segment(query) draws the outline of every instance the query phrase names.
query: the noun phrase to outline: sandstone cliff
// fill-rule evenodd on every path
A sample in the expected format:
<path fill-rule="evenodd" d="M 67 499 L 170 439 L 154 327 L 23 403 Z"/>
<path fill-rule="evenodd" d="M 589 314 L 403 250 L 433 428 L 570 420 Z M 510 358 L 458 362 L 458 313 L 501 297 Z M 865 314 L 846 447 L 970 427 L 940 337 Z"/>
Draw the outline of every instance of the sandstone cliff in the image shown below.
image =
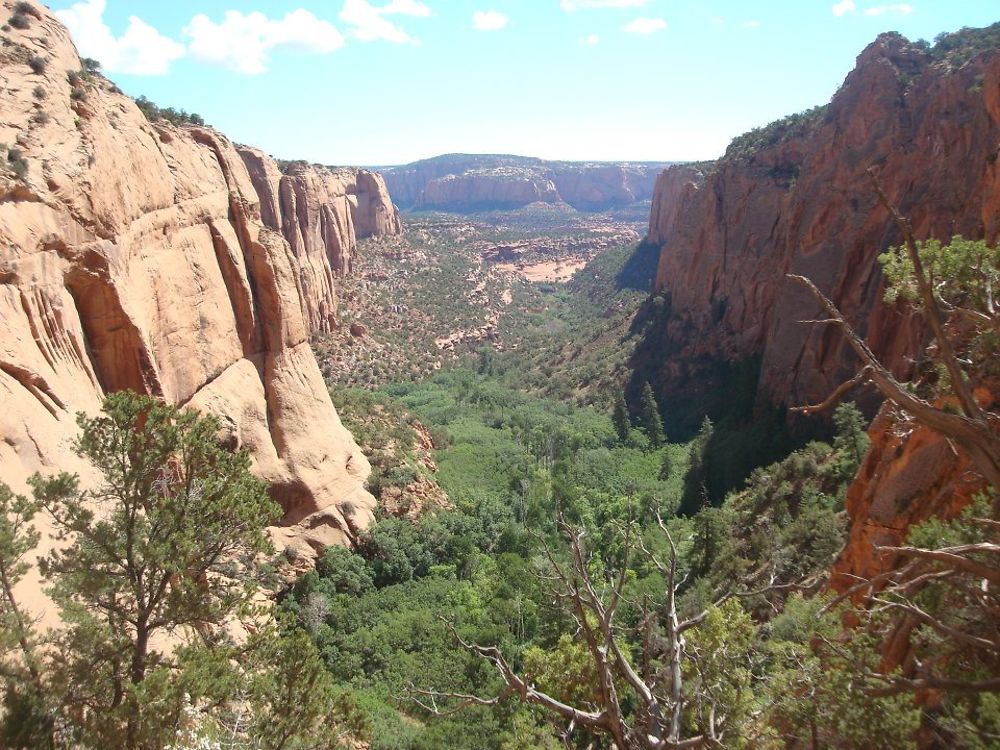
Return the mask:
<path fill-rule="evenodd" d="M 252 147 L 238 147 L 239 151 L 259 200 L 261 220 L 265 226 L 283 236 L 299 264 L 299 281 L 312 329 L 327 332 L 335 326 L 336 300 L 334 278 L 350 272 L 356 240 L 375 235 L 399 234 L 401 230 L 398 214 L 379 175 L 364 170 L 330 169 L 293 161 L 282 174 L 273 159 Z"/>
<path fill-rule="evenodd" d="M 995 38 L 981 32 L 958 44 L 928 47 L 912 44 L 897 34 L 883 34 L 858 57 L 857 65 L 827 107 L 781 121 L 736 139 L 721 160 L 701 171 L 686 167 L 671 167 L 659 177 L 649 227 L 649 241 L 663 245 L 654 290 L 671 311 L 657 322 L 656 347 L 646 346 L 637 363 L 643 376 L 658 384 L 668 410 L 707 388 L 727 388 L 720 363 L 759 362 L 758 403 L 795 405 L 822 399 L 853 371 L 855 361 L 837 330 L 800 324 L 818 311 L 807 292 L 785 280 L 786 272 L 808 276 L 837 303 L 882 359 L 900 372 L 921 352 L 924 333 L 920 320 L 882 303 L 883 283 L 876 256 L 899 239 L 886 212 L 879 206 L 866 170 L 877 165 L 888 196 L 912 219 L 918 237 L 950 238 L 954 233 L 995 242 L 1000 232 L 1000 175 L 996 159 L 1000 142 L 1000 59 Z"/>
<path fill-rule="evenodd" d="M 373 499 L 362 487 L 370 467 L 336 414 L 309 346 L 310 333 L 331 327 L 336 306 L 335 278 L 349 270 L 356 237 L 400 230 L 382 179 L 372 173 L 295 166 L 283 176 L 271 159 L 250 149 L 239 149 L 211 128 L 149 123 L 133 102 L 102 77 L 85 75 L 67 32 L 39 2 L 31 3 L 36 10 L 28 29 L 6 31 L 1 49 L 0 142 L 8 144 L 0 174 L 0 466 L 0 478 L 20 491 L 28 474 L 64 469 L 88 474 L 71 453 L 75 411 L 95 411 L 104 393 L 129 388 L 220 415 L 232 442 L 250 449 L 254 469 L 286 511 L 274 537 L 306 554 L 322 545 L 347 542 L 371 517 Z M 3 13 L 9 16 L 14 2 L 3 0 Z"/>
<path fill-rule="evenodd" d="M 535 202 L 566 203 L 583 210 L 604 210 L 650 200 L 657 174 L 664 165 L 648 163 L 579 163 L 546 161 L 527 157 L 451 154 L 383 170 L 384 176 L 395 201 L 404 208 L 443 209 L 461 212 L 487 208 L 515 208 Z"/>

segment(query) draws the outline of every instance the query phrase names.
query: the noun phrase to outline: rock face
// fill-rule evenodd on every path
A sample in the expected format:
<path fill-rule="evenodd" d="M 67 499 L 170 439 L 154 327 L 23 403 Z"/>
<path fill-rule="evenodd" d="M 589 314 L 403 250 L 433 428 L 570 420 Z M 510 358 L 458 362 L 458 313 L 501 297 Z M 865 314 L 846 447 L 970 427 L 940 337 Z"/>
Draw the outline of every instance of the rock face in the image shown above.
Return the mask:
<path fill-rule="evenodd" d="M 581 210 L 601 210 L 633 204 L 651 199 L 657 175 L 664 163 L 589 163 L 551 162 L 527 157 L 453 154 L 386 169 L 383 173 L 394 199 L 402 208 L 439 209 L 462 211 L 515 208 L 536 202 L 569 204 Z"/>
<path fill-rule="evenodd" d="M 936 517 L 952 518 L 958 515 L 985 486 L 983 479 L 974 469 L 969 459 L 940 434 L 920 425 L 902 422 L 895 414 L 890 404 L 885 404 L 869 429 L 871 446 L 859 471 L 849 487 L 845 507 L 852 521 L 847 542 L 833 569 L 830 584 L 834 590 L 845 591 L 862 579 L 869 579 L 886 570 L 894 569 L 899 561 L 875 551 L 877 546 L 898 546 L 904 543 L 910 526 Z M 979 388 L 976 397 L 984 409 L 995 411 L 998 403 L 993 393 L 1000 392 L 995 383 L 993 389 Z"/>
<path fill-rule="evenodd" d="M 356 240 L 375 235 L 399 234 L 401 230 L 398 214 L 379 175 L 364 170 L 330 169 L 293 161 L 282 174 L 272 158 L 253 148 L 239 147 L 239 151 L 259 199 L 261 220 L 266 227 L 281 234 L 287 242 L 299 265 L 298 279 L 312 329 L 327 332 L 335 326 L 336 300 L 334 278 L 350 272 Z"/>
<path fill-rule="evenodd" d="M 736 139 L 723 158 L 703 171 L 685 167 L 670 167 L 658 179 L 649 228 L 649 241 L 663 245 L 653 292 L 668 299 L 672 314 L 657 331 L 659 352 L 646 350 L 646 373 L 666 402 L 688 400 L 717 375 L 719 363 L 759 361 L 758 402 L 793 405 L 818 401 L 854 372 L 855 360 L 838 332 L 829 327 L 803 325 L 799 321 L 817 317 L 818 309 L 805 290 L 785 279 L 787 273 L 806 275 L 831 297 L 884 361 L 902 375 L 922 349 L 924 331 L 920 320 L 882 302 L 883 282 L 876 256 L 900 238 L 876 196 L 866 169 L 876 165 L 888 197 L 912 220 L 917 237 L 946 239 L 955 234 L 996 242 L 1000 231 L 1000 175 L 996 159 L 1000 142 L 1000 59 L 994 39 L 951 50 L 913 45 L 897 34 L 884 34 L 866 49 L 828 107 L 781 121 Z"/>
<path fill-rule="evenodd" d="M 1 50 L 0 141 L 12 145 L 0 177 L 0 477 L 20 492 L 31 472 L 76 471 L 90 478 L 72 454 L 76 411 L 94 412 L 106 392 L 128 388 L 219 415 L 234 442 L 249 449 L 255 470 L 286 512 L 274 532 L 277 541 L 308 554 L 324 544 L 347 543 L 370 519 L 374 499 L 362 488 L 370 467 L 335 412 L 309 345 L 310 333 L 332 326 L 336 302 L 334 279 L 349 270 L 356 237 L 400 230 L 383 182 L 373 173 L 295 166 L 282 176 L 272 159 L 250 149 L 239 149 L 211 128 L 149 123 L 133 102 L 100 76 L 78 78 L 81 65 L 67 32 L 40 3 L 32 2 L 37 11 L 26 30 L 11 29 Z M 37 74 L 29 62 L 35 56 L 45 61 Z M 14 2 L 2 0 L 3 12 L 10 15 Z"/>

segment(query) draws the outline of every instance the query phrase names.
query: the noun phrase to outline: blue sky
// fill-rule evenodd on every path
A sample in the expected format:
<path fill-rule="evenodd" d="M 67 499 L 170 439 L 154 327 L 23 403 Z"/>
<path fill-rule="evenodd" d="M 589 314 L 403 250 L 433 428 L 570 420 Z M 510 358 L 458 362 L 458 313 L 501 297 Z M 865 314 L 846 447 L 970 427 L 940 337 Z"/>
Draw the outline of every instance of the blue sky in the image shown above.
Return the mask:
<path fill-rule="evenodd" d="M 448 152 L 512 153 L 556 159 L 673 160 L 712 158 L 721 154 L 730 139 L 750 128 L 827 101 L 852 68 L 857 54 L 881 32 L 894 29 L 913 39 L 1000 20 L 997 0 L 911 0 L 907 4 L 874 0 L 430 0 L 173 0 L 53 0 L 50 5 L 71 29 L 82 55 L 100 59 L 110 77 L 132 96 L 145 95 L 157 103 L 197 112 L 236 141 L 258 146 L 277 156 L 333 164 L 393 165 Z"/>

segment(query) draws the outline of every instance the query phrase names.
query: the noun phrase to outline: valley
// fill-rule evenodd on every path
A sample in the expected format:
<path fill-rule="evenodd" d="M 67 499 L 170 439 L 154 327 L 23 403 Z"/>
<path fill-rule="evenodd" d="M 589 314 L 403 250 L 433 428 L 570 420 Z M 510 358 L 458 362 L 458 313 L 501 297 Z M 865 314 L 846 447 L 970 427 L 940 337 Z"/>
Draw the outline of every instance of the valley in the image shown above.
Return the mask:
<path fill-rule="evenodd" d="M 456 215 L 416 213 L 403 215 L 405 230 L 400 236 L 375 238 L 360 243 L 353 274 L 341 282 L 342 314 L 336 329 L 315 339 L 318 360 L 329 382 L 337 385 L 375 387 L 402 379 L 415 380 L 456 364 L 471 353 L 500 362 L 526 361 L 522 374 L 524 383 L 541 380 L 534 371 L 545 359 L 565 393 L 576 389 L 580 400 L 607 399 L 607 390 L 616 379 L 621 380 L 632 343 L 604 346 L 616 337 L 629 339 L 628 322 L 642 300 L 655 272 L 653 253 L 646 249 L 641 259 L 630 254 L 639 242 L 641 224 L 617 213 L 586 214 L 567 207 L 532 206 L 507 212 Z"/>

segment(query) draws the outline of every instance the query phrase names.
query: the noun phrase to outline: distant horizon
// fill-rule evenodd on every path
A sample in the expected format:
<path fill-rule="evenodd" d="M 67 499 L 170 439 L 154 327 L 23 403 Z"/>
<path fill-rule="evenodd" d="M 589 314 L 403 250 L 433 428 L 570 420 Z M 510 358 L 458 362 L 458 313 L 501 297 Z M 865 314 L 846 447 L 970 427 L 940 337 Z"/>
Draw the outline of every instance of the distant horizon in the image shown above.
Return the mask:
<path fill-rule="evenodd" d="M 547 163 L 588 164 L 632 164 L 649 166 L 654 165 L 662 165 L 666 166 L 696 162 L 701 160 L 622 159 L 553 159 L 527 154 L 484 152 L 447 152 L 419 158 L 409 162 L 394 164 L 339 164 L 327 166 L 356 167 L 374 169 L 396 169 L 416 164 L 446 157 L 490 157 L 532 160 Z M 271 154 L 271 157 L 285 159 L 281 156 Z"/>
<path fill-rule="evenodd" d="M 784 117 L 829 102 L 860 54 L 881 32 L 896 31 L 913 41 L 997 21 L 1000 13 L 992 0 L 916 0 L 912 3 L 881 3 L 876 0 L 738 2 L 719 0 L 693 7 L 674 7 L 665 0 L 538 0 L 527 6 L 517 0 L 498 0 L 457 8 L 435 0 L 209 0 L 142 5 L 121 0 L 54 0 L 49 4 L 70 30 L 82 56 L 98 58 L 107 76 L 133 97 L 145 96 L 160 106 L 195 112 L 234 141 L 250 144 L 280 159 L 344 166 L 398 167 L 448 154 L 528 156 L 546 161 L 667 164 L 718 159 L 736 136 Z"/>

